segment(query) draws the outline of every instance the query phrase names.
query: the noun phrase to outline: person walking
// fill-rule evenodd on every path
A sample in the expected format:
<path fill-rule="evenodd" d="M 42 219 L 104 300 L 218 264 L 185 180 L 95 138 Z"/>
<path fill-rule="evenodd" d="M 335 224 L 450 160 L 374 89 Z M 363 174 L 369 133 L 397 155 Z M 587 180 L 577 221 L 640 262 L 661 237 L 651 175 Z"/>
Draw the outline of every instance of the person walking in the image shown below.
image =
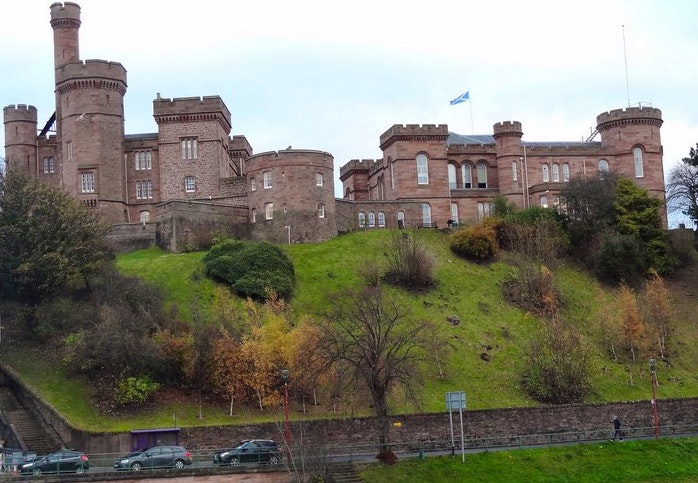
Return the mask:
<path fill-rule="evenodd" d="M 621 430 L 621 419 L 616 415 L 614 415 L 613 420 L 613 430 L 614 428 L 613 439 L 615 441 L 617 437 L 620 441 L 623 441 Z"/>

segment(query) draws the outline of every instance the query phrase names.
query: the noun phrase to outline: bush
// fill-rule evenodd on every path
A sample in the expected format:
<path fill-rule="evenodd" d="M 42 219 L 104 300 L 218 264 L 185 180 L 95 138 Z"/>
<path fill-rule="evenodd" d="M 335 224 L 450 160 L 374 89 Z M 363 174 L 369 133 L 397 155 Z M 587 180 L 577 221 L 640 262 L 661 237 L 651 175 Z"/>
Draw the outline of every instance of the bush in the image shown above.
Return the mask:
<path fill-rule="evenodd" d="M 559 289 L 555 286 L 552 274 L 548 268 L 543 265 L 539 267 L 532 264 L 526 264 L 519 269 L 518 273 L 508 278 L 503 284 L 504 297 L 515 306 L 538 315 L 556 316 L 563 303 Z"/>
<path fill-rule="evenodd" d="M 644 272 L 644 264 L 639 242 L 637 238 L 631 235 L 623 235 L 615 233 L 610 233 L 604 237 L 599 251 L 593 259 L 592 263 L 594 272 L 599 279 L 606 282 L 618 284 L 624 281 L 632 285 L 638 281 L 642 276 Z"/>
<path fill-rule="evenodd" d="M 583 401 L 586 395 L 590 393 L 592 386 L 591 378 L 592 370 L 590 351 L 578 333 L 571 327 L 566 326 L 560 321 L 545 322 L 537 336 L 532 339 L 527 354 L 527 362 L 521 376 L 521 384 L 524 391 L 537 401 L 558 404 L 565 404 Z"/>
<path fill-rule="evenodd" d="M 117 384 L 114 397 L 114 401 L 121 405 L 141 404 L 148 401 L 153 394 L 160 388 L 159 384 L 153 381 L 146 375 L 141 377 L 130 377 L 120 380 Z"/>
<path fill-rule="evenodd" d="M 496 255 L 498 248 L 495 229 L 491 226 L 479 225 L 458 229 L 451 237 L 450 247 L 453 252 L 458 255 L 475 260 L 485 260 L 493 258 Z"/>
<path fill-rule="evenodd" d="M 396 231 L 385 247 L 386 267 L 384 279 L 390 283 L 408 288 L 418 289 L 431 286 L 434 282 L 434 259 L 416 232 L 410 233 L 403 231 Z"/>
<path fill-rule="evenodd" d="M 238 240 L 225 240 L 210 249 L 204 258 L 204 262 L 206 274 L 216 280 L 230 284 L 231 288 L 241 296 L 253 298 L 257 300 L 265 300 L 269 293 L 274 293 L 281 297 L 289 296 L 293 288 L 294 278 L 294 267 L 287 255 L 277 246 L 267 242 L 258 243 Z"/>

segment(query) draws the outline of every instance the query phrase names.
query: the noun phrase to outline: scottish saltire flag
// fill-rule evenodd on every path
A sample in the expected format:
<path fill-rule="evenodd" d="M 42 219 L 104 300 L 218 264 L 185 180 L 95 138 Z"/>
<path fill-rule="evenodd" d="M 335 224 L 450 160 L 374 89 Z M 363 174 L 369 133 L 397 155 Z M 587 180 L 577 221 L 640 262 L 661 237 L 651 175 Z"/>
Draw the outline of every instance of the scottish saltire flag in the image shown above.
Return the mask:
<path fill-rule="evenodd" d="M 469 100 L 469 90 L 454 99 L 450 101 L 450 105 L 455 105 L 466 101 Z"/>

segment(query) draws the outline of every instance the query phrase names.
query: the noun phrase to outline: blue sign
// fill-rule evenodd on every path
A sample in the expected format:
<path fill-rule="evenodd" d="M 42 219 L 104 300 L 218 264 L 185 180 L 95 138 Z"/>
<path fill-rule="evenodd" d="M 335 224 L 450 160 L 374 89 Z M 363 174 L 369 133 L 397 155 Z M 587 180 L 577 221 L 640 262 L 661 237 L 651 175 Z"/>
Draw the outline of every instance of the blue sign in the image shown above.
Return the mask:
<path fill-rule="evenodd" d="M 446 406 L 448 411 L 455 410 L 466 409 L 466 396 L 465 392 L 461 391 L 462 392 L 446 392 Z"/>

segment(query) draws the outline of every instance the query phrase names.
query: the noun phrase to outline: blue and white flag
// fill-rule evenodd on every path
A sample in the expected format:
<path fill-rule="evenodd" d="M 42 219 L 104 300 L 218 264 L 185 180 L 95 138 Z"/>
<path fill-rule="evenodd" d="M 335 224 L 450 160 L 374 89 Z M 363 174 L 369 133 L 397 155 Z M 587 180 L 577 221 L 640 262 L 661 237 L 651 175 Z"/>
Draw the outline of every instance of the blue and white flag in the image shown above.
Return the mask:
<path fill-rule="evenodd" d="M 469 90 L 454 99 L 450 101 L 450 105 L 455 105 L 466 101 L 469 100 Z"/>

